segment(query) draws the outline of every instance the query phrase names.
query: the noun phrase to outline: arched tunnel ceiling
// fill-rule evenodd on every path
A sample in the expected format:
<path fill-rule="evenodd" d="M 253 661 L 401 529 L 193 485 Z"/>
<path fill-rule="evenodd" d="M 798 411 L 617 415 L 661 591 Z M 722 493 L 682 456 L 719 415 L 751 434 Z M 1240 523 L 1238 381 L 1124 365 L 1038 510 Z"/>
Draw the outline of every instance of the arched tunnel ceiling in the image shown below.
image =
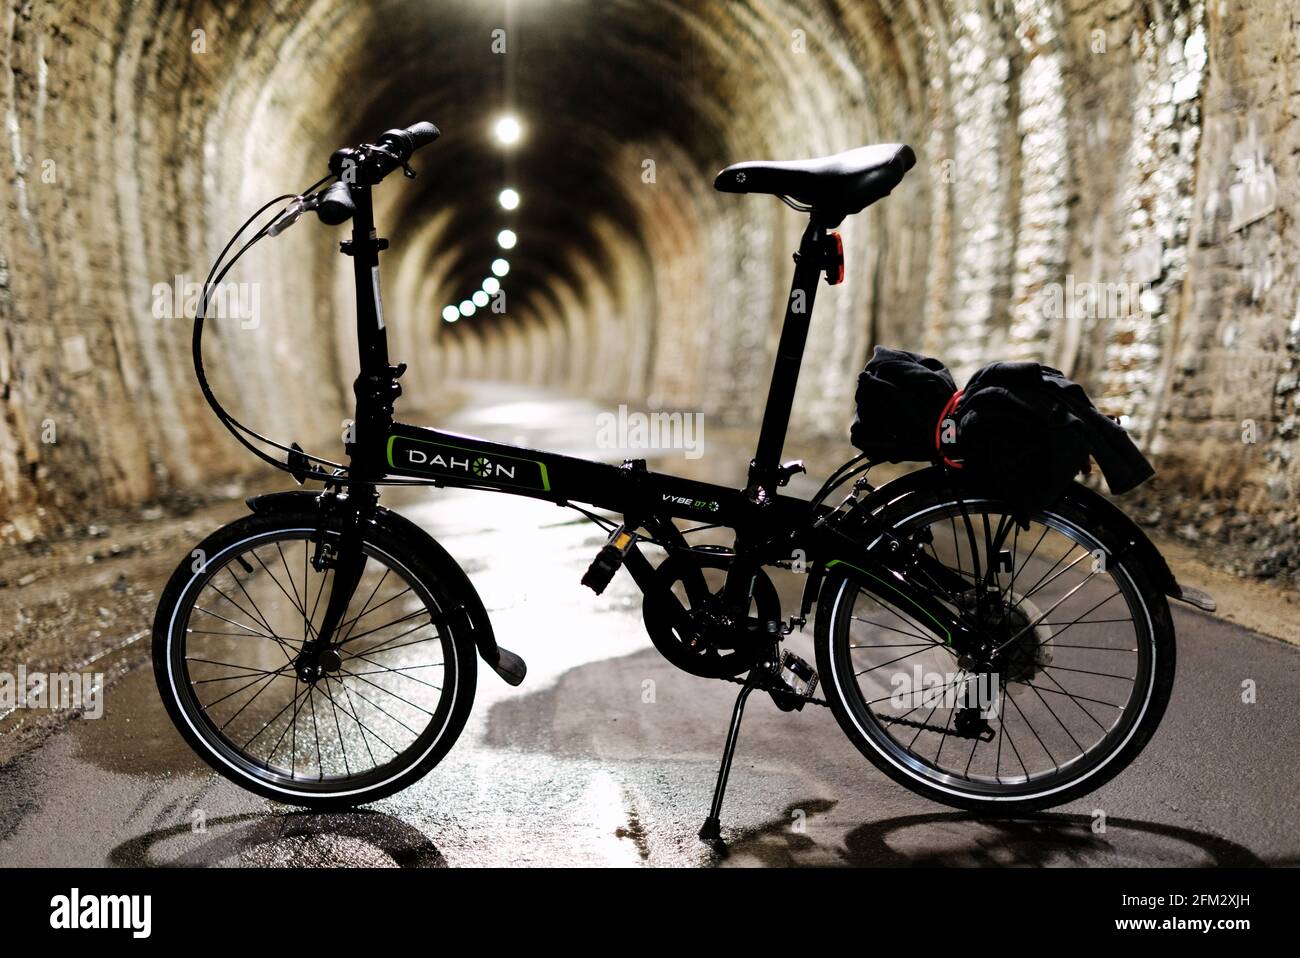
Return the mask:
<path fill-rule="evenodd" d="M 412 365 L 405 384 L 413 405 L 455 378 L 501 378 L 578 391 L 601 400 L 701 410 L 717 421 L 753 426 L 761 408 L 800 218 L 770 198 L 714 194 L 714 172 L 739 159 L 812 157 L 873 142 L 910 142 L 921 161 L 891 197 L 843 224 L 849 279 L 819 298 L 793 420 L 794 435 L 843 438 L 855 375 L 875 342 L 939 354 L 962 374 L 995 357 L 1045 359 L 1086 384 L 1106 410 L 1124 416 L 1177 492 L 1151 513 L 1183 529 L 1204 500 L 1255 518 L 1214 534 L 1268 553 L 1295 528 L 1300 479 L 1295 452 L 1300 343 L 1295 330 L 1293 123 L 1283 95 L 1297 66 L 1296 4 L 1222 4 L 1191 0 L 442 0 L 105 3 L 10 4 L 4 39 L 4 202 L 0 206 L 0 496 L 10 537 L 94 502 L 137 503 L 236 468 L 192 381 L 185 316 L 158 315 L 174 277 L 193 282 L 244 215 L 268 197 L 316 179 L 332 149 L 423 118 L 438 123 L 444 137 L 416 158 L 417 180 L 390 179 L 377 195 L 393 356 Z M 353 345 L 348 264 L 335 254 L 338 234 L 311 224 L 260 248 L 239 275 L 260 297 L 262 322 L 213 327 L 211 371 L 246 416 L 280 435 L 308 437 L 321 429 L 321 405 L 346 416 Z M 439 313 L 480 286 L 505 225 L 516 230 L 504 310 L 447 325 Z M 1063 291 L 1129 288 L 1142 307 L 1130 315 L 1097 315 L 1086 296 L 1060 306 Z M 491 120 L 508 109 L 525 123 L 525 140 L 505 152 L 490 137 Z M 36 427 L 47 420 L 66 424 L 61 442 L 42 445 Z M 523 195 L 513 214 L 496 202 L 504 185 Z M 1258 445 L 1242 446 L 1243 421 L 1264 425 Z"/>
<path fill-rule="evenodd" d="M 452 215 L 443 232 L 405 255 L 427 258 L 441 278 L 438 302 L 456 302 L 478 288 L 495 256 L 506 255 L 513 267 L 506 286 L 509 297 L 527 309 L 547 300 L 545 286 L 555 281 L 581 289 L 623 257 L 648 261 L 644 239 L 646 206 L 631 195 L 645 188 L 645 160 L 660 162 L 656 146 L 670 144 L 678 175 L 702 191 L 720 165 L 755 156 L 797 156 L 865 141 L 851 130 L 871 125 L 866 117 L 842 116 L 835 133 L 802 126 L 816 78 L 752 68 L 780 56 L 784 46 L 780 6 L 751 10 L 722 4 L 529 2 L 504 5 L 465 2 L 437 4 L 391 0 L 333 32 L 328 57 L 339 66 L 335 104 L 346 105 L 346 139 L 363 139 L 396 122 L 424 116 L 435 120 L 445 132 L 441 141 L 418 159 L 422 177 L 392 201 L 393 233 L 400 242 L 409 226 L 449 207 Z M 489 135 L 491 121 L 507 112 L 525 124 L 524 142 L 505 149 Z M 525 198 L 513 214 L 500 209 L 496 194 L 509 185 Z M 522 239 L 517 248 L 502 255 L 495 235 L 508 226 Z M 612 225 L 622 242 L 618 249 L 591 229 L 597 217 Z M 761 105 L 761 113 L 738 123 L 735 104 L 747 99 Z M 855 75 L 851 97 L 865 102 L 869 86 Z M 575 259 L 594 267 L 580 276 Z M 477 322 L 492 322 L 488 311 Z"/>

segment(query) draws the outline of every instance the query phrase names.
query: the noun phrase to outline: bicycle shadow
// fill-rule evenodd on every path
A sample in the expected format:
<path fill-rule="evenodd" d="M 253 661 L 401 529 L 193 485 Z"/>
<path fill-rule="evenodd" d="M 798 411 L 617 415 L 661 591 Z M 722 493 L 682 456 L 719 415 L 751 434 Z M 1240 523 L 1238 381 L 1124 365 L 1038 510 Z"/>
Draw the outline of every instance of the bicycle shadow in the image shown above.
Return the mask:
<path fill-rule="evenodd" d="M 120 844 L 107 855 L 109 864 L 116 867 L 213 867 L 252 860 L 255 865 L 291 867 L 372 866 L 391 863 L 400 868 L 442 868 L 448 865 L 440 850 L 423 832 L 393 816 L 378 812 L 359 810 L 341 813 L 289 812 L 281 814 L 247 813 L 209 819 L 201 833 L 187 823 L 148 832 Z M 169 857 L 159 849 L 165 842 L 215 831 L 221 832 Z"/>
<path fill-rule="evenodd" d="M 811 817 L 827 812 L 837 803 L 822 800 L 791 803 L 784 816 L 743 835 L 714 852 L 711 864 L 720 865 L 726 860 L 749 858 L 764 866 L 781 867 L 815 864 L 860 867 L 1000 867 L 1090 866 L 1128 864 L 1136 845 L 1189 846 L 1206 867 L 1267 867 L 1267 863 L 1246 847 L 1225 838 L 1186 827 L 1115 817 L 1107 818 L 1104 831 L 1094 831 L 1094 819 L 1089 815 L 1058 813 L 997 817 L 961 812 L 937 812 L 902 816 L 861 825 L 845 833 L 838 843 L 818 839 L 835 823 Z M 926 839 L 907 841 L 904 833 L 910 829 L 929 829 Z M 803 828 L 791 827 L 803 812 Z"/>

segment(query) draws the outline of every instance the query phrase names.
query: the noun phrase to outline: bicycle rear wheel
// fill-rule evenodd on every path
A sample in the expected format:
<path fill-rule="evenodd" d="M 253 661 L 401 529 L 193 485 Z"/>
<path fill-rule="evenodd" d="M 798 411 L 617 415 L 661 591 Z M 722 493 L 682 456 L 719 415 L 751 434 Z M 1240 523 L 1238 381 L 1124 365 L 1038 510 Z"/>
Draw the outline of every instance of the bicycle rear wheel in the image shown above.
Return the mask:
<path fill-rule="evenodd" d="M 1014 812 L 1057 806 L 1095 789 L 1125 768 L 1149 741 L 1167 705 L 1175 669 L 1174 636 L 1166 599 L 1130 554 L 1118 532 L 1096 527 L 1070 494 L 1020 527 L 1005 504 L 984 497 L 961 500 L 939 493 L 919 493 L 894 503 L 884 518 L 896 533 L 952 572 L 947 588 L 932 582 L 935 593 L 1002 649 L 995 666 L 940 642 L 906 611 L 864 589 L 850 574 L 829 574 L 818 605 L 816 639 L 819 670 L 836 719 L 861 752 L 894 780 L 940 803 L 983 811 Z"/>
<path fill-rule="evenodd" d="M 408 786 L 440 761 L 462 730 L 473 700 L 476 678 L 475 651 L 456 625 L 462 598 L 446 588 L 418 554 L 381 526 L 368 526 L 363 535 L 364 573 L 336 632 L 336 651 L 311 680 L 301 677 L 294 660 L 322 618 L 333 581 L 333 570 L 318 571 L 312 564 L 316 519 L 311 515 L 272 514 L 247 516 L 215 532 L 176 570 L 162 597 L 154 625 L 154 668 L 159 690 L 173 722 L 195 751 L 217 771 L 249 790 L 280 801 L 316 808 L 348 807 L 381 798 Z"/>

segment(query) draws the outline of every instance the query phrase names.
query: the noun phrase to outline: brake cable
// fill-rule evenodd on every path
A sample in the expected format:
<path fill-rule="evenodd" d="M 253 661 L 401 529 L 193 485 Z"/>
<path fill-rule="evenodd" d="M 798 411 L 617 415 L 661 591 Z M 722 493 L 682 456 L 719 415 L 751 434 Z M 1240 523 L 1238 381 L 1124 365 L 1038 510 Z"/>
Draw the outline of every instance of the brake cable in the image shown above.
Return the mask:
<path fill-rule="evenodd" d="M 223 426 L 247 449 L 262 460 L 283 471 L 290 472 L 291 468 L 255 446 L 246 436 L 292 454 L 297 452 L 308 459 L 336 469 L 347 470 L 341 464 L 292 449 L 255 431 L 238 420 L 228 411 L 216 396 L 206 376 L 202 354 L 202 336 L 211 294 L 247 251 L 267 235 L 272 226 L 276 225 L 284 214 L 283 210 L 260 228 L 234 255 L 228 262 L 223 263 L 233 246 L 250 226 L 270 208 L 284 201 L 298 201 L 311 194 L 323 184 L 334 178 L 332 174 L 318 181 L 299 194 L 283 194 L 269 201 L 248 217 L 226 244 L 214 262 L 207 277 L 194 320 L 192 344 L 193 361 L 197 379 L 205 399 Z M 307 475 L 311 478 L 326 480 L 338 477 L 321 469 L 313 469 Z"/>

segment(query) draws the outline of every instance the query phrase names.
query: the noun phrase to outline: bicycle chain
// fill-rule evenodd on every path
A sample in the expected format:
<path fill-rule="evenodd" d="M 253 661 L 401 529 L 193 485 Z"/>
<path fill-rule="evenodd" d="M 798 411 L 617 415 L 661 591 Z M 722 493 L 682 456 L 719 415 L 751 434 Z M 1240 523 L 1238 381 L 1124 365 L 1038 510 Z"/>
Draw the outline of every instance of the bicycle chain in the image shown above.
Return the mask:
<path fill-rule="evenodd" d="M 872 711 L 872 716 L 884 724 L 897 724 L 930 731 L 964 739 L 978 738 L 982 741 L 991 741 L 991 739 L 982 739 L 979 734 L 964 733 L 953 727 L 941 727 L 922 722 L 906 719 L 901 717 L 887 716 Z"/>

